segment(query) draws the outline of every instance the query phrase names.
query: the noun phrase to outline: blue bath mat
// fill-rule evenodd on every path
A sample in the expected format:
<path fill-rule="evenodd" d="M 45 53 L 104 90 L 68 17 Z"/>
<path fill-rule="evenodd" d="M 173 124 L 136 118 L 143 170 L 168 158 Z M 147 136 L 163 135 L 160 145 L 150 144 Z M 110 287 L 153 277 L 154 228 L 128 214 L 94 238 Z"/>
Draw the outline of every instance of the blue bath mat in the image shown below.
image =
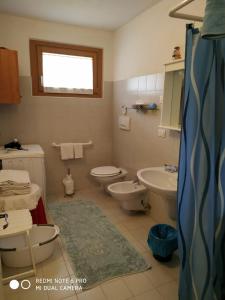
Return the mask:
<path fill-rule="evenodd" d="M 53 202 L 48 205 L 49 211 L 55 222 L 60 228 L 61 236 L 64 240 L 67 251 L 73 264 L 75 273 L 78 278 L 86 278 L 87 282 L 82 284 L 83 288 L 89 288 L 102 282 L 116 277 L 144 271 L 150 268 L 142 256 L 137 251 L 121 234 L 102 212 L 93 202 L 84 200 L 71 200 L 60 202 L 62 201 Z"/>

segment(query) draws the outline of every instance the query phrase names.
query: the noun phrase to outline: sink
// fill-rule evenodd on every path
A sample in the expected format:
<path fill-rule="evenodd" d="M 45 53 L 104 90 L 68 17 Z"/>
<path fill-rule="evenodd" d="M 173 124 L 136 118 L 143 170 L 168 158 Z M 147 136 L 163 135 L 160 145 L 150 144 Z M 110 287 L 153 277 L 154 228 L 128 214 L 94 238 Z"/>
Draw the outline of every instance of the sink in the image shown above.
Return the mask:
<path fill-rule="evenodd" d="M 149 167 L 151 168 L 146 168 L 138 170 L 137 175 L 138 178 L 140 182 L 144 185 L 151 191 L 157 194 L 158 194 L 167 200 L 168 210 L 169 215 L 172 219 L 176 219 L 176 206 L 177 184 L 177 178 L 178 174 L 177 172 L 173 173 L 167 171 L 166 172 L 164 167 Z"/>

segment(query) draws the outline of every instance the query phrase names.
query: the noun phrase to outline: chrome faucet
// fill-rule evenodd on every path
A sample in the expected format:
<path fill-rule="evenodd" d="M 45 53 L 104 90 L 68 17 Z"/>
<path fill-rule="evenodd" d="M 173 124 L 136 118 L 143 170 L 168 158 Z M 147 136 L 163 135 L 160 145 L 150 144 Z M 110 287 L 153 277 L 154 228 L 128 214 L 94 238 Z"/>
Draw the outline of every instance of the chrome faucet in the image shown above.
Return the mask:
<path fill-rule="evenodd" d="M 174 165 L 165 164 L 164 167 L 165 167 L 165 171 L 172 173 L 178 172 L 178 167 Z"/>

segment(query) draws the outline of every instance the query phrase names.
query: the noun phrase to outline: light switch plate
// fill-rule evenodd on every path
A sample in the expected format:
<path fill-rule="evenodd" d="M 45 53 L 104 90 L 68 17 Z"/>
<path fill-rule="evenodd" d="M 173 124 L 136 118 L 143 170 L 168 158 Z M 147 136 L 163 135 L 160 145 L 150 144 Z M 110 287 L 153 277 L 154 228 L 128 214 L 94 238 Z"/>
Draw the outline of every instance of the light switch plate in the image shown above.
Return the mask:
<path fill-rule="evenodd" d="M 126 115 L 122 115 L 120 116 L 119 117 L 119 128 L 123 130 L 129 131 L 131 127 L 130 123 L 131 123 L 130 121 L 130 117 Z"/>

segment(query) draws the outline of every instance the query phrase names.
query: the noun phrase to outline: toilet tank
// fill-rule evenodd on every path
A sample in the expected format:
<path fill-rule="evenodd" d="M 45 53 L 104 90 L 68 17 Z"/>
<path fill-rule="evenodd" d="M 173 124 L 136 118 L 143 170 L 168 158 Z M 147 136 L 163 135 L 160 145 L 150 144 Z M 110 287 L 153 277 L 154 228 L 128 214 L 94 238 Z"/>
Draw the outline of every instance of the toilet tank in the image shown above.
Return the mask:
<path fill-rule="evenodd" d="M 26 170 L 29 172 L 30 176 L 31 182 L 39 185 L 42 191 L 42 196 L 45 206 L 46 204 L 46 178 L 45 171 L 44 152 L 40 145 L 35 145 L 21 145 L 25 150 L 11 150 L 9 151 L 4 149 L 4 147 L 0 147 L 0 158 L 2 169 Z"/>

